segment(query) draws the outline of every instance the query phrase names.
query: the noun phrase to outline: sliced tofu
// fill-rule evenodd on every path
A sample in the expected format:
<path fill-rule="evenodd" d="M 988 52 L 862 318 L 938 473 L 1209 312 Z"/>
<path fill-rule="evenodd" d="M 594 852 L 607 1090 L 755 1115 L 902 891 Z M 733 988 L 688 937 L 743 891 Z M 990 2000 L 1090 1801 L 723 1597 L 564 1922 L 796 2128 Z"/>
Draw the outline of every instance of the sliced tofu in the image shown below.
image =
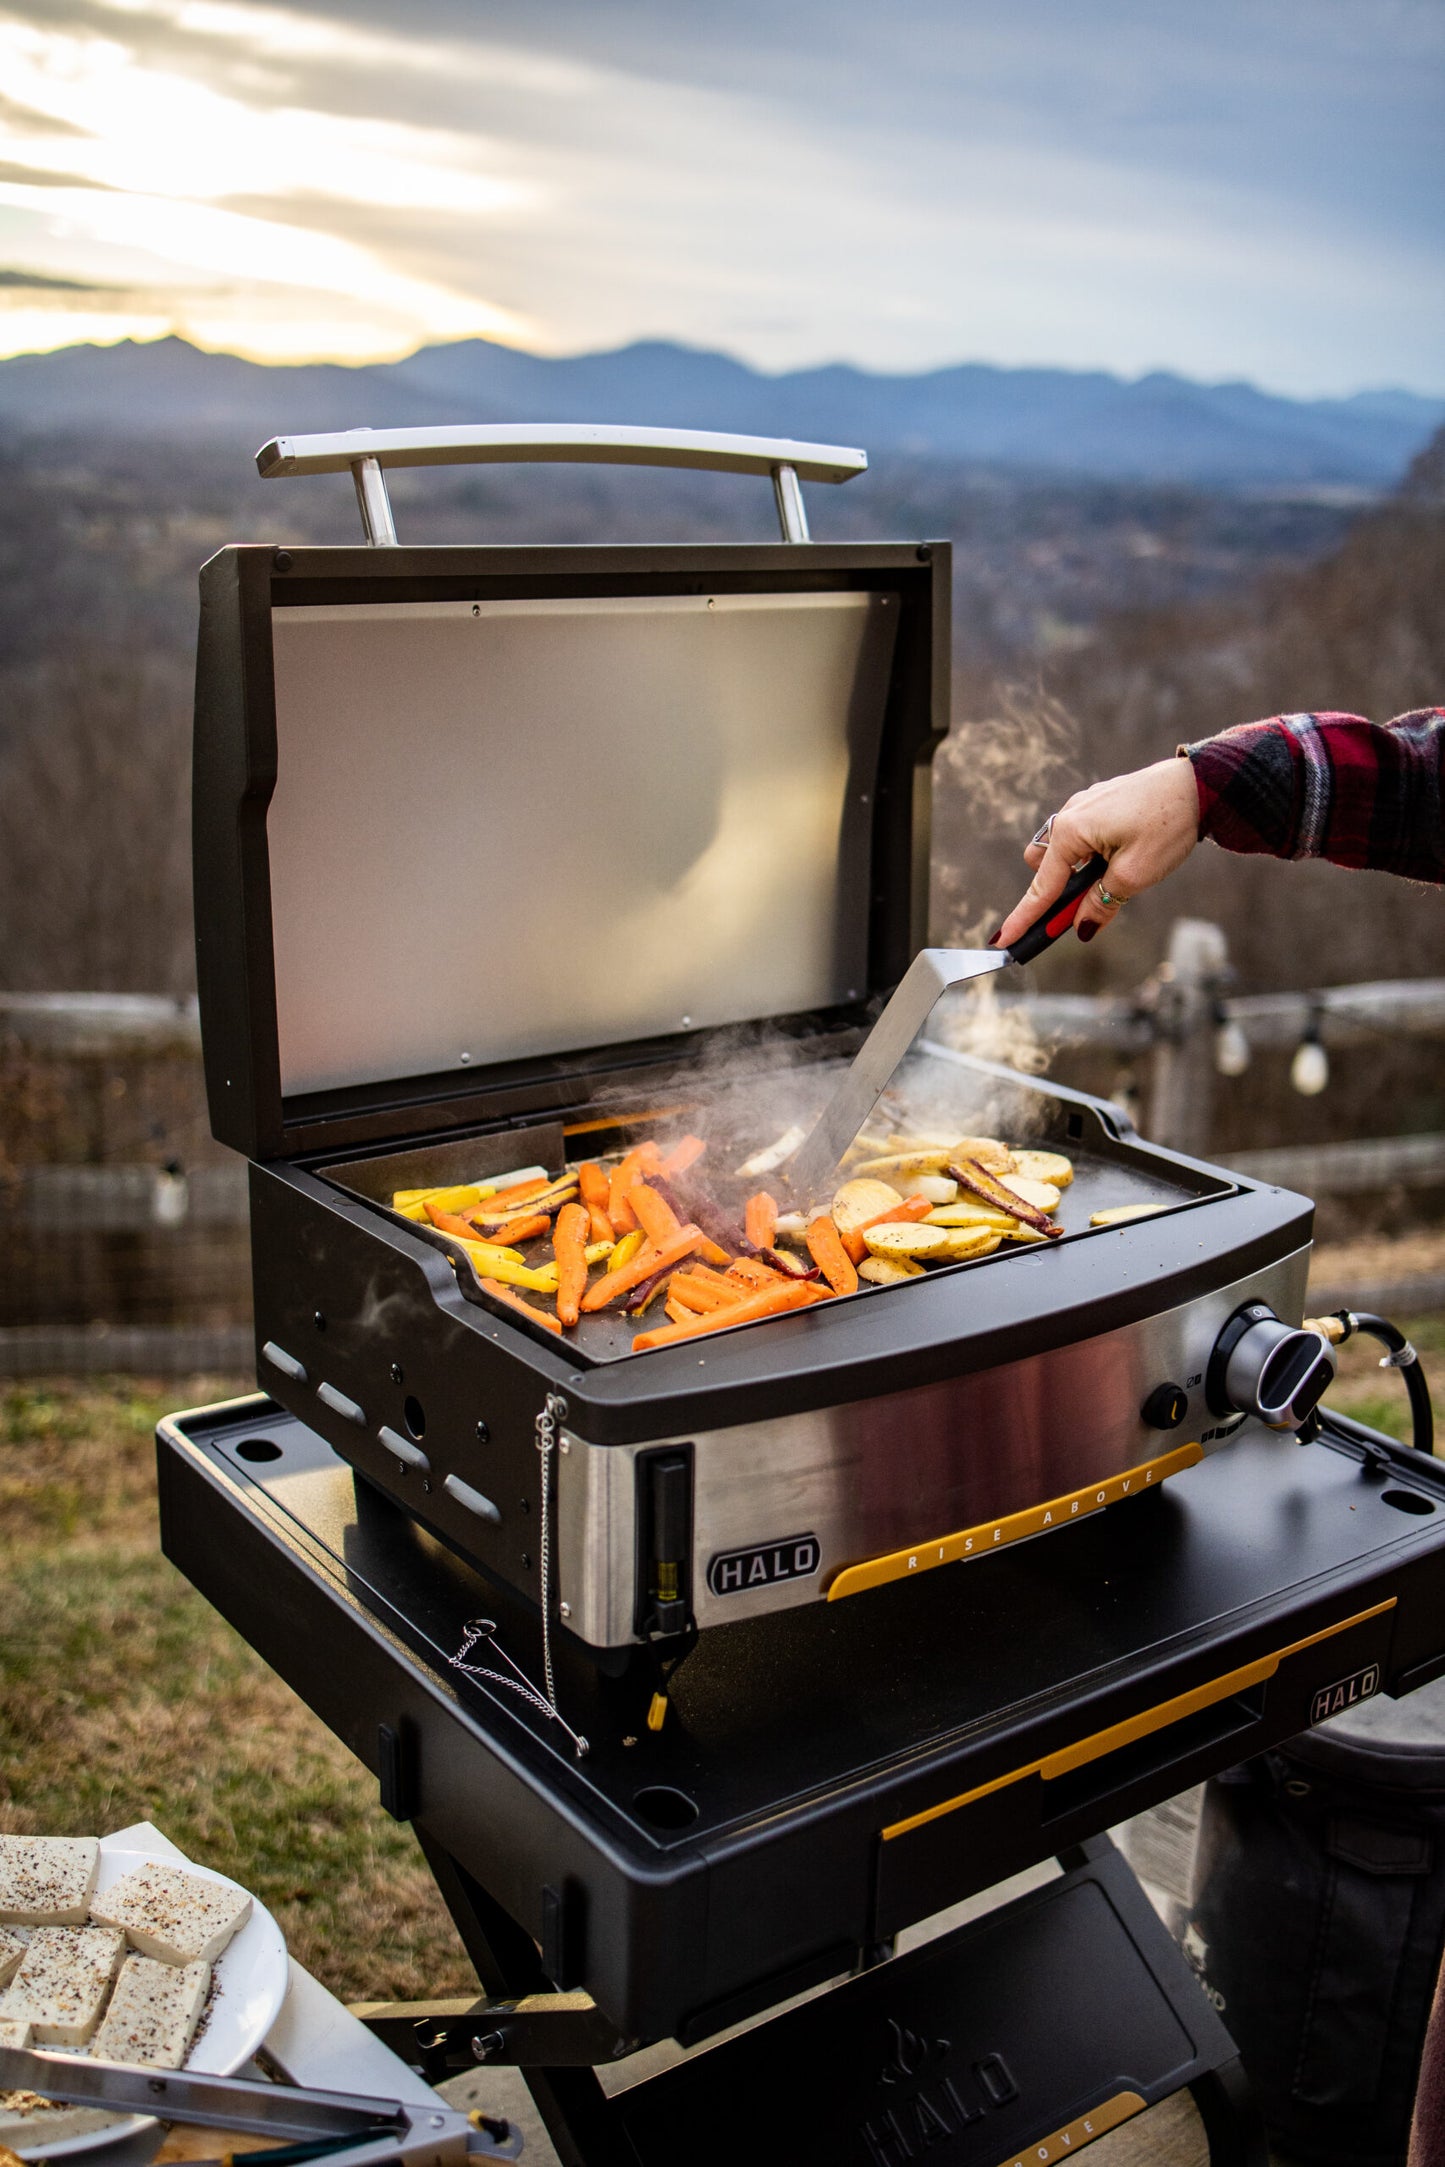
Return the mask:
<path fill-rule="evenodd" d="M 142 1954 L 175 1965 L 214 1961 L 250 1915 L 253 1900 L 243 1891 L 216 1883 L 159 1860 L 134 1869 L 93 1900 L 90 1914 L 96 1924 L 121 1929 L 134 1949 Z"/>
<path fill-rule="evenodd" d="M 99 1866 L 99 1842 L 93 1838 L 54 1838 L 4 1835 L 0 1837 L 0 1922 L 40 1926 L 83 1925 L 87 1918 Z"/>
<path fill-rule="evenodd" d="M 0 2048 L 23 2049 L 30 2045 L 31 2028 L 29 2023 L 21 2020 L 0 2018 Z"/>
<path fill-rule="evenodd" d="M 0 2091 L 0 2146 L 12 2150 L 52 2144 L 114 2125 L 121 2119 L 108 2110 L 54 2103 L 31 2091 Z"/>
<path fill-rule="evenodd" d="M 0 2018 L 30 2023 L 34 2046 L 84 2046 L 93 2035 L 112 1982 L 125 1952 L 125 1935 L 117 1929 L 93 1927 L 43 1927 L 35 1929 L 21 1965 L 0 2001 Z"/>
<path fill-rule="evenodd" d="M 22 1962 L 28 1943 L 19 1935 L 0 1926 L 0 1988 L 7 1986 Z"/>
<path fill-rule="evenodd" d="M 178 1966 L 141 1956 L 129 1956 L 123 1964 L 105 2016 L 91 2044 L 90 2053 L 99 2059 L 177 2070 L 185 2061 L 210 1985 L 211 1964 L 201 1961 Z"/>

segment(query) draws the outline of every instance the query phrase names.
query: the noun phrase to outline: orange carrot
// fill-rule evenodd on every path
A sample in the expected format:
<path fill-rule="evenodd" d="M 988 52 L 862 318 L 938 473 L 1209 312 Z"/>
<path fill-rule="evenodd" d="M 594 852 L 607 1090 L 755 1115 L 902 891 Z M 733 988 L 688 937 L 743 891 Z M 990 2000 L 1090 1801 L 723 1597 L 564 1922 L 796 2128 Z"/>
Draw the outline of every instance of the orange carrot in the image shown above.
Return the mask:
<path fill-rule="evenodd" d="M 793 1281 L 780 1284 L 723 1309 L 642 1333 L 633 1339 L 633 1352 L 642 1352 L 711 1331 L 748 1323 L 828 1299 L 827 1293 L 814 1282 Z"/>
<path fill-rule="evenodd" d="M 673 1325 L 688 1325 L 696 1314 L 670 1294 L 664 1305 L 666 1313 Z"/>
<path fill-rule="evenodd" d="M 783 1274 L 764 1264 L 760 1259 L 748 1258 L 738 1258 L 731 1266 L 725 1276 L 727 1283 L 743 1288 L 760 1288 L 786 1282 Z"/>
<path fill-rule="evenodd" d="M 493 1214 L 509 1211 L 529 1198 L 555 1186 L 553 1177 L 541 1176 L 531 1178 L 496 1191 L 483 1197 L 473 1210 Z"/>
<path fill-rule="evenodd" d="M 628 1192 L 627 1200 L 634 1213 L 637 1222 L 660 1248 L 680 1231 L 681 1223 L 667 1201 L 656 1191 L 643 1182 L 639 1182 Z"/>
<path fill-rule="evenodd" d="M 523 1213 L 487 1223 L 488 1231 L 484 1239 L 507 1244 L 530 1241 L 548 1233 L 552 1223 L 547 1213 L 528 1214 Z"/>
<path fill-rule="evenodd" d="M 809 1224 L 806 1234 L 807 1245 L 815 1262 L 835 1294 L 850 1294 L 858 1288 L 858 1274 L 844 1247 L 831 1215 L 821 1214 Z"/>
<path fill-rule="evenodd" d="M 723 1271 L 730 1266 L 732 1260 L 727 1251 L 704 1234 L 699 1241 L 697 1252 L 706 1262 Z"/>
<path fill-rule="evenodd" d="M 675 1298 L 682 1301 L 692 1310 L 703 1312 L 730 1305 L 739 1298 L 739 1289 L 715 1278 L 703 1278 L 693 1272 L 676 1272 L 670 1283 L 670 1290 Z"/>
<path fill-rule="evenodd" d="M 563 1207 L 558 1215 L 554 1238 L 554 1254 L 558 1270 L 557 1312 L 562 1324 L 571 1327 L 578 1323 L 581 1298 L 586 1288 L 588 1273 L 585 1250 L 590 1224 L 588 1208 L 578 1202 Z"/>
<path fill-rule="evenodd" d="M 614 1240 L 614 1230 L 608 1213 L 609 1181 L 598 1162 L 583 1162 L 578 1171 L 580 1195 L 589 1212 L 592 1240 Z"/>
<path fill-rule="evenodd" d="M 582 1298 L 581 1307 L 584 1312 L 594 1312 L 641 1283 L 655 1272 L 668 1270 L 693 1252 L 702 1238 L 696 1226 L 685 1226 L 669 1244 L 655 1248 L 650 1244 L 625 1267 L 607 1274 L 596 1282 Z"/>
<path fill-rule="evenodd" d="M 867 1229 L 883 1224 L 915 1222 L 926 1218 L 929 1211 L 934 1208 L 930 1199 L 922 1195 L 912 1197 L 879 1213 L 848 1233 L 840 1233 L 840 1239 L 849 1258 L 856 1265 L 862 1262 L 867 1253 L 867 1245 L 864 1236 Z"/>
<path fill-rule="evenodd" d="M 467 1240 L 474 1240 L 478 1237 L 476 1228 L 458 1215 L 440 1209 L 428 1202 L 425 1208 L 432 1224 L 439 1229 L 462 1237 Z"/>
<path fill-rule="evenodd" d="M 629 1192 L 640 1180 L 641 1170 L 638 1151 L 634 1148 L 610 1174 L 607 1210 L 614 1234 L 619 1236 L 633 1229 L 638 1223 L 629 1201 Z"/>
<path fill-rule="evenodd" d="M 560 1335 L 563 1328 L 558 1319 L 539 1309 L 499 1282 L 489 1279 L 484 1282 L 487 1295 L 521 1312 L 531 1321 L 542 1325 L 551 1331 Z"/>
<path fill-rule="evenodd" d="M 665 1177 L 672 1178 L 684 1172 L 693 1165 L 706 1149 L 705 1141 L 690 1134 L 683 1137 L 662 1160 L 660 1170 Z"/>
<path fill-rule="evenodd" d="M 635 1154 L 640 1171 L 647 1175 L 663 1172 L 663 1160 L 661 1151 L 655 1140 L 647 1139 L 635 1147 Z"/>
<path fill-rule="evenodd" d="M 745 1210 L 745 1235 L 748 1242 L 756 1249 L 772 1248 L 774 1242 L 779 1211 L 778 1203 L 767 1191 L 756 1193 L 748 1199 Z"/>

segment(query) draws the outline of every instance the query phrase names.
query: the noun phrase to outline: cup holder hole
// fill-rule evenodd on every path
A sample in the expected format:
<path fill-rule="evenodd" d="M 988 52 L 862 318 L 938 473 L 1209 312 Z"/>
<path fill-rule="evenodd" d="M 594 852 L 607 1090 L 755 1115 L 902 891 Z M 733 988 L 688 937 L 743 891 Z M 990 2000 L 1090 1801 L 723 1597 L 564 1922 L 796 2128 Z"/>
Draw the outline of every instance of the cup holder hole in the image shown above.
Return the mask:
<path fill-rule="evenodd" d="M 697 1803 L 682 1791 L 666 1785 L 652 1785 L 635 1793 L 634 1805 L 637 1812 L 653 1827 L 664 1830 L 680 1830 L 690 1825 L 697 1817 L 699 1810 Z"/>
<path fill-rule="evenodd" d="M 234 1448 L 238 1456 L 251 1463 L 263 1463 L 274 1462 L 282 1457 L 282 1448 L 270 1439 L 258 1436 L 241 1440 Z"/>
<path fill-rule="evenodd" d="M 1382 1501 L 1396 1510 L 1415 1516 L 1424 1516 L 1433 1513 L 1435 1507 L 1433 1503 L 1417 1493 L 1401 1489 L 1390 1489 L 1381 1493 Z"/>
<path fill-rule="evenodd" d="M 408 1396 L 403 1403 L 403 1418 L 407 1429 L 413 1440 L 422 1441 L 426 1430 L 426 1414 L 422 1404 L 415 1396 Z"/>

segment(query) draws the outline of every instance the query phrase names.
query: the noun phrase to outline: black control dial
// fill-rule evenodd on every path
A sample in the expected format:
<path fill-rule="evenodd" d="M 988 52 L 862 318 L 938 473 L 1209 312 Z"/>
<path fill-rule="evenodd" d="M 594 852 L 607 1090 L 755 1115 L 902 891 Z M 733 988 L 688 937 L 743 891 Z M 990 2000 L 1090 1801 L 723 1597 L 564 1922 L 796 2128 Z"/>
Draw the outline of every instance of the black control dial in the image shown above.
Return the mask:
<path fill-rule="evenodd" d="M 1206 1378 L 1206 1398 L 1216 1415 L 1240 1412 L 1254 1416 L 1273 1429 L 1295 1430 L 1305 1421 L 1334 1377 L 1334 1355 L 1319 1334 L 1287 1326 L 1264 1301 L 1245 1304 L 1225 1323 L 1210 1358 Z"/>
<path fill-rule="evenodd" d="M 1183 1422 L 1188 1410 L 1188 1395 L 1182 1387 L 1173 1383 L 1163 1383 L 1153 1389 L 1146 1398 L 1140 1410 L 1142 1420 L 1150 1427 L 1163 1431 L 1173 1430 Z"/>

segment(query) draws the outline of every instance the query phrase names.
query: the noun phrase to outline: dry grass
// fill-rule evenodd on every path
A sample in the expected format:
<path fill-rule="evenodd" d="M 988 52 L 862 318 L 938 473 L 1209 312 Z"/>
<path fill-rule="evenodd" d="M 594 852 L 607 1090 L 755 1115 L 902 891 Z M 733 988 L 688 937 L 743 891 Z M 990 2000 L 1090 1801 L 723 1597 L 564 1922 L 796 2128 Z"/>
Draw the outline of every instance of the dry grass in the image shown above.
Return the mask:
<path fill-rule="evenodd" d="M 0 1626 L 0 1830 L 90 1834 L 150 1818 L 189 1854 L 245 1883 L 274 1911 L 296 1957 L 344 1999 L 471 1992 L 474 1978 L 411 1834 L 381 1812 L 372 1778 L 160 1555 L 156 1530 L 152 1427 L 167 1407 L 225 1393 L 217 1379 L 177 1391 L 126 1383 L 17 1385 L 0 1395 L 0 1561 L 9 1598 Z"/>

